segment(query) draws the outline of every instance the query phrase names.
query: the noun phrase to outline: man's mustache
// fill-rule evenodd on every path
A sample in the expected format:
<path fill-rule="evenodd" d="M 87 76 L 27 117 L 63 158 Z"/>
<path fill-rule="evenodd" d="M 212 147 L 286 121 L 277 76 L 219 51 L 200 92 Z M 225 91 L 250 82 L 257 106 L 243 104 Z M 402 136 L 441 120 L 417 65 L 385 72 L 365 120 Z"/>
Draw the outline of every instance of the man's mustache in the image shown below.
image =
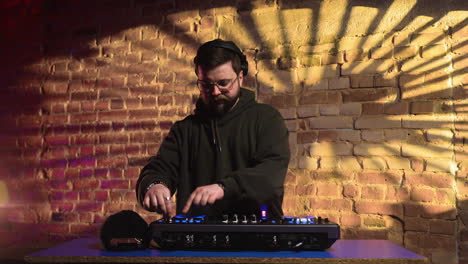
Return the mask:
<path fill-rule="evenodd" d="M 216 97 L 211 97 L 211 101 L 215 102 L 222 101 L 227 101 L 230 99 L 227 97 L 222 95 L 221 97 L 221 95 Z"/>

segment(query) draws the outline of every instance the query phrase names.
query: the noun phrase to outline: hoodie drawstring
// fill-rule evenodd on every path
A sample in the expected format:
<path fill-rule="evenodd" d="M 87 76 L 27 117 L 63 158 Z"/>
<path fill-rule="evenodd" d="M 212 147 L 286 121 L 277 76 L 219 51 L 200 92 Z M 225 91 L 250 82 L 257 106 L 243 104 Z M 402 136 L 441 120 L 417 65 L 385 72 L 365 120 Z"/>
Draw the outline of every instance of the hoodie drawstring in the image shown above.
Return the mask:
<path fill-rule="evenodd" d="M 211 128 L 213 140 L 214 147 L 215 146 L 220 153 L 222 151 L 219 134 L 218 135 L 218 130 L 216 122 L 216 119 L 213 119 L 211 122 Z"/>

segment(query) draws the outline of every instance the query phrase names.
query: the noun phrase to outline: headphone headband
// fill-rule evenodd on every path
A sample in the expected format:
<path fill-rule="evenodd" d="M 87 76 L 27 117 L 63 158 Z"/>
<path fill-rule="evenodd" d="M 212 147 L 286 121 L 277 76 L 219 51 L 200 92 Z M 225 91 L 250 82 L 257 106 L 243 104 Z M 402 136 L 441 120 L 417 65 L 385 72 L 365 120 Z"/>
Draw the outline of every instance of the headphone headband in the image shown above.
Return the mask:
<path fill-rule="evenodd" d="M 248 63 L 246 57 L 238 47 L 231 41 L 225 41 L 220 39 L 216 39 L 211 41 L 210 41 L 203 44 L 199 49 L 213 47 L 226 49 L 231 51 L 235 53 L 240 59 L 241 69 L 245 77 L 247 75 L 248 71 Z M 198 58 L 198 54 L 194 59 L 194 63 L 197 65 Z"/>

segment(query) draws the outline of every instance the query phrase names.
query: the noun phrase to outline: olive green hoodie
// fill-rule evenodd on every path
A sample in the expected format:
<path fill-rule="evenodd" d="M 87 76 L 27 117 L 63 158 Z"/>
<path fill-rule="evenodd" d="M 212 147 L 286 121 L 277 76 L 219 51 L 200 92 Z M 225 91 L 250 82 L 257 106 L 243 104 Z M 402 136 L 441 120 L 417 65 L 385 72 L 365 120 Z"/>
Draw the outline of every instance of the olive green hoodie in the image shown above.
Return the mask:
<path fill-rule="evenodd" d="M 198 100 L 195 113 L 174 124 L 161 146 L 156 156 L 152 157 L 141 173 L 136 186 L 137 198 L 141 205 L 148 186 L 152 183 L 160 181 L 168 186 L 172 194 L 176 193 L 177 203 L 177 214 L 181 211 L 190 195 L 197 187 L 221 182 L 225 187 L 224 198 L 212 205 L 201 208 L 191 207 L 189 215 L 253 214 L 260 215 L 260 206 L 266 205 L 270 216 L 283 216 L 282 205 L 284 190 L 283 185 L 290 156 L 288 141 L 288 132 L 280 113 L 270 105 L 257 103 L 253 92 L 242 88 L 239 101 L 231 111 L 220 117 L 211 116 L 205 111 L 202 102 Z"/>

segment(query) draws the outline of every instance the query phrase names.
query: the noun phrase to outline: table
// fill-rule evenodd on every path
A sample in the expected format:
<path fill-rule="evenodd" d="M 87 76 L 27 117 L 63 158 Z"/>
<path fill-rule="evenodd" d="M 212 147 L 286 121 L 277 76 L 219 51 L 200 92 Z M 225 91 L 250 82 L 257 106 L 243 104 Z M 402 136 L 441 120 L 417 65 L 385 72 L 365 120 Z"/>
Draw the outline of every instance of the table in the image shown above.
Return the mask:
<path fill-rule="evenodd" d="M 25 257 L 26 261 L 30 263 L 285 263 L 302 263 L 306 264 L 313 263 L 328 264 L 336 263 L 345 264 L 360 263 L 369 264 L 373 263 L 384 264 L 411 264 L 428 263 L 427 259 L 395 244 L 386 240 L 337 240 L 331 248 L 325 251 L 185 251 L 179 250 L 167 251 L 152 249 L 135 251 L 119 252 L 104 251 L 98 239 L 92 238 L 82 238 L 70 241 L 48 249 L 36 252 Z"/>

